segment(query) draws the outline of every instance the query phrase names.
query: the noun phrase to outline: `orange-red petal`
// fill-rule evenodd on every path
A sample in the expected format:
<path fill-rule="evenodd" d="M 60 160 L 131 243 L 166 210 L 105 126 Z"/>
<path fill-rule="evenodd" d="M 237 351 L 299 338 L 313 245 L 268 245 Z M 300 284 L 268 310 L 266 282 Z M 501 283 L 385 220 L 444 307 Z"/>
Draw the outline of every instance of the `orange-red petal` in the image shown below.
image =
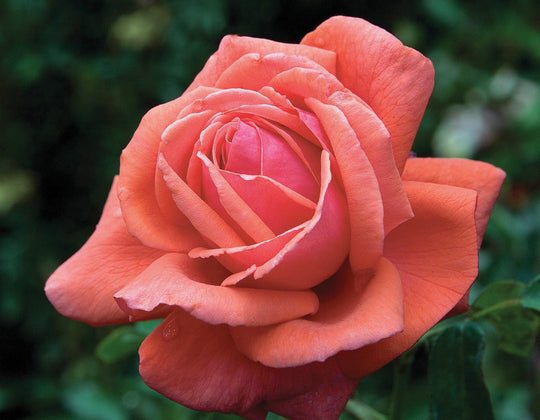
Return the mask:
<path fill-rule="evenodd" d="M 434 71 L 431 62 L 416 50 L 406 47 L 390 33 L 362 19 L 342 16 L 336 16 L 327 20 L 303 38 L 301 43 L 337 52 L 337 77 L 345 86 L 369 104 L 384 123 L 391 135 L 396 163 L 400 173 L 403 168 L 432 90 L 434 81 Z"/>
<path fill-rule="evenodd" d="M 167 251 L 173 251 L 184 252 L 202 243 L 200 237 L 189 224 L 174 224 L 163 214 L 156 198 L 155 181 L 157 162 L 161 137 L 166 127 L 170 125 L 176 118 L 180 110 L 199 97 L 207 95 L 212 89 L 202 88 L 183 95 L 175 100 L 153 108 L 144 116 L 132 139 L 123 152 L 121 157 L 118 194 L 128 231 L 139 239 L 145 245 Z"/>
<path fill-rule="evenodd" d="M 188 89 L 190 91 L 200 86 L 214 86 L 222 73 L 237 60 L 245 54 L 253 53 L 257 53 L 263 56 L 274 53 L 283 53 L 291 55 L 303 56 L 317 63 L 327 69 L 330 73 L 335 73 L 335 53 L 330 51 L 305 45 L 280 43 L 270 40 L 232 35 L 228 35 L 223 38 L 220 44 L 218 51 L 211 56 L 201 71 L 196 77 Z"/>
<path fill-rule="evenodd" d="M 353 377 L 363 377 L 378 369 L 408 349 L 426 332 L 449 312 L 463 297 L 477 276 L 478 256 L 477 252 L 475 219 L 476 193 L 469 189 L 419 182 L 407 181 L 405 186 L 415 217 L 394 229 L 385 239 L 384 255 L 397 267 L 401 279 L 404 295 L 404 328 L 402 332 L 371 345 L 352 351 L 339 353 L 338 359 L 345 372 Z"/>
<path fill-rule="evenodd" d="M 231 328 L 231 333 L 237 347 L 246 356 L 267 366 L 279 368 L 297 366 L 316 361 L 323 361 L 343 350 L 356 349 L 393 335 L 403 329 L 403 298 L 398 270 L 387 260 L 382 257 L 374 268 L 374 273 L 369 271 L 355 275 L 347 264 L 329 281 L 334 283 L 333 296 L 322 300 L 319 310 L 315 315 L 266 327 L 241 327 Z"/>
<path fill-rule="evenodd" d="M 237 88 L 248 89 L 257 91 L 266 85 L 273 77 L 282 72 L 289 69 L 298 67 L 309 68 L 322 72 L 326 72 L 325 68 L 304 56 L 284 54 L 285 53 L 274 53 L 266 55 L 262 55 L 257 53 L 250 53 L 242 56 L 223 72 L 216 81 L 215 86 L 222 89 Z"/>
<path fill-rule="evenodd" d="M 333 359 L 327 361 L 289 369 L 272 369 L 247 359 L 234 346 L 227 326 L 207 324 L 196 319 L 179 309 L 171 313 L 168 317 L 142 344 L 140 350 L 140 373 L 147 385 L 180 404 L 199 410 L 235 413 L 253 419 L 264 419 L 269 408 L 295 419 L 308 419 L 303 413 L 327 413 L 325 419 L 336 420 L 358 382 L 344 376 Z M 314 419 L 324 418 L 315 414 Z M 299 406 L 299 400 L 305 405 Z"/>
<path fill-rule="evenodd" d="M 403 175 L 404 180 L 429 182 L 471 189 L 478 193 L 475 215 L 478 240 L 478 247 L 481 244 L 493 206 L 498 196 L 505 177 L 504 171 L 487 163 L 463 159 L 423 158 L 414 158 L 407 161 Z"/>
<path fill-rule="evenodd" d="M 115 178 L 101 217 L 95 231 L 81 249 L 57 269 L 50 277 L 45 286 L 45 291 L 48 298 L 58 311 L 63 315 L 95 326 L 100 325 L 123 323 L 128 321 L 128 315 L 121 311 L 112 296 L 140 274 L 148 265 L 161 256 L 163 252 L 145 246 L 127 232 L 117 197 L 117 178 Z"/>
<path fill-rule="evenodd" d="M 193 260 L 186 255 L 169 253 L 154 262 L 132 282 L 116 293 L 115 297 L 122 309 L 129 314 L 136 315 L 139 311 L 150 312 L 163 305 L 180 307 L 193 316 L 207 323 L 216 324 L 255 326 L 269 325 L 286 321 L 315 313 L 318 308 L 318 297 L 313 291 L 282 291 L 224 287 L 218 284 L 229 274 L 220 264 L 212 260 Z"/>
<path fill-rule="evenodd" d="M 395 163 L 390 136 L 386 128 L 370 107 L 353 94 L 339 91 L 330 96 L 329 100 L 343 112 L 359 140 L 361 146 L 372 166 L 376 176 L 384 208 L 384 227 L 385 235 L 400 224 L 413 216 L 411 208 L 398 170 Z"/>
<path fill-rule="evenodd" d="M 351 229 L 349 259 L 354 272 L 372 267 L 381 256 L 384 236 L 384 214 L 381 195 L 376 177 L 372 166 L 361 147 L 358 137 L 349 124 L 343 112 L 333 105 L 324 104 L 312 98 L 306 100 L 307 105 L 314 111 L 329 138 L 338 166 L 346 196 Z"/>

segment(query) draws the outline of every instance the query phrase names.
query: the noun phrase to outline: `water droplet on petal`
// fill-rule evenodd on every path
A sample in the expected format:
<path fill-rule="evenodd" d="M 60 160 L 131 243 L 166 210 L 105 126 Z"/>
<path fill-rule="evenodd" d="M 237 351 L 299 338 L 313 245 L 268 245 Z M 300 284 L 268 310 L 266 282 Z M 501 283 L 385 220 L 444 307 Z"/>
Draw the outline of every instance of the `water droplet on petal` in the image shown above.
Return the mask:
<path fill-rule="evenodd" d="M 165 341 L 169 341 L 175 338 L 178 334 L 178 330 L 175 319 L 170 319 L 172 320 L 167 321 L 162 331 L 162 336 Z"/>

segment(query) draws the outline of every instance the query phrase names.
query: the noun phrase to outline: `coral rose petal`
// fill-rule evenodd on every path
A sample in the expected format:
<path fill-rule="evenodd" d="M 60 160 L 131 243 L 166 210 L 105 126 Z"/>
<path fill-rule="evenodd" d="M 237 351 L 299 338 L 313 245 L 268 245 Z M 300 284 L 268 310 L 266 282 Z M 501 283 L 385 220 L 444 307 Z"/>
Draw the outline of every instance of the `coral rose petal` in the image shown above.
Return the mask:
<path fill-rule="evenodd" d="M 175 310 L 140 346 L 140 373 L 147 385 L 171 399 L 197 410 L 235 413 L 248 418 L 263 420 L 269 408 L 295 419 L 307 419 L 302 413 L 317 412 L 330 414 L 324 419 L 336 419 L 356 386 L 358 381 L 344 377 L 333 358 L 327 361 L 289 369 L 271 369 L 248 359 L 235 348 L 226 325 L 216 326 L 199 321 L 181 310 Z M 298 402 L 304 396 L 305 406 L 299 407 Z M 323 419 L 320 415 L 313 419 Z M 313 394 L 313 400 L 308 399 Z"/>
<path fill-rule="evenodd" d="M 472 189 L 478 193 L 475 215 L 478 240 L 478 247 L 481 244 L 493 206 L 498 196 L 505 177 L 504 171 L 487 163 L 463 159 L 421 158 L 414 158 L 407 161 L 403 175 L 403 180 L 430 182 Z"/>
<path fill-rule="evenodd" d="M 177 120 L 167 127 L 162 135 L 162 141 L 160 145 L 160 150 L 179 176 L 182 178 L 186 178 L 188 165 L 195 144 L 212 113 L 211 111 L 190 114 L 184 118 Z M 155 174 L 155 195 L 160 209 L 171 225 L 189 223 L 186 217 L 179 211 L 163 178 L 162 172 L 156 169 Z"/>
<path fill-rule="evenodd" d="M 249 202 L 251 207 L 272 230 L 278 234 L 282 233 L 312 218 L 317 204 L 302 195 L 270 178 L 262 176 L 253 176 L 243 175 L 222 171 L 222 175 L 237 193 L 242 197 L 244 201 Z"/>
<path fill-rule="evenodd" d="M 139 311 L 150 312 L 163 305 L 177 306 L 206 323 L 251 326 L 261 326 L 279 323 L 314 313 L 318 310 L 318 297 L 313 291 L 280 291 L 225 287 L 206 283 L 210 282 L 219 284 L 228 274 L 220 264 L 211 260 L 194 260 L 183 254 L 175 254 L 169 253 L 155 261 L 133 281 L 115 295 L 120 307 L 129 314 L 136 315 Z"/>
<path fill-rule="evenodd" d="M 276 236 L 275 234 L 242 198 L 238 194 L 228 182 L 219 169 L 205 156 L 200 153 L 197 156 L 203 161 L 203 179 L 208 179 L 208 182 L 214 187 L 217 198 L 224 210 L 238 226 L 256 242 L 268 240 Z"/>
<path fill-rule="evenodd" d="M 161 171 L 167 185 L 171 191 L 173 198 L 181 212 L 188 218 L 194 227 L 201 235 L 221 247 L 232 247 L 245 245 L 245 243 L 231 227 L 180 178 L 172 169 L 161 154 L 158 159 L 158 167 Z"/>
<path fill-rule="evenodd" d="M 301 420 L 337 420 L 342 413 L 352 393 L 357 386 L 357 382 L 348 378 L 345 379 L 343 374 L 339 369 L 333 370 L 327 369 L 326 375 L 321 377 L 317 387 L 308 392 L 295 397 L 286 399 L 281 401 L 273 401 L 267 402 L 266 407 L 273 412 L 288 419 Z M 331 361 L 327 361 L 326 364 L 334 363 Z M 306 367 L 310 368 L 311 364 Z"/>
<path fill-rule="evenodd" d="M 384 221 L 385 235 L 401 223 L 413 217 L 411 208 L 399 173 L 395 164 L 391 142 L 388 131 L 373 111 L 355 95 L 345 92 L 336 92 L 328 99 L 343 112 L 360 141 L 361 147 L 371 163 L 377 179 L 382 199 L 384 211 Z"/>
<path fill-rule="evenodd" d="M 252 53 L 256 53 L 262 56 L 275 53 L 282 53 L 294 56 L 303 56 L 317 63 L 326 69 L 331 73 L 335 74 L 336 68 L 336 57 L 333 51 L 302 45 L 281 43 L 269 40 L 247 37 L 243 37 L 232 35 L 228 35 L 223 38 L 220 44 L 218 51 L 211 56 L 201 71 L 196 77 L 189 87 L 187 91 L 188 92 L 200 86 L 215 86 L 218 79 L 235 61 L 246 54 Z"/>
<path fill-rule="evenodd" d="M 327 73 L 322 73 L 316 70 L 301 68 L 293 68 L 277 75 L 270 81 L 268 85 L 280 93 L 286 95 L 291 102 L 300 107 L 303 105 L 305 98 L 313 98 L 324 101 L 333 93 L 337 91 L 344 90 L 342 83 L 331 74 Z"/>
<path fill-rule="evenodd" d="M 434 81 L 434 72 L 431 61 L 415 50 L 407 47 L 387 31 L 361 19 L 341 16 L 336 16 L 325 21 L 314 31 L 306 35 L 301 43 L 337 52 L 337 78 L 349 89 L 369 104 L 384 123 L 390 133 L 397 166 L 400 172 L 403 168 L 432 90 Z"/>
<path fill-rule="evenodd" d="M 200 247 L 196 248 L 189 252 L 189 256 L 193 258 L 205 258 L 214 257 L 225 267 L 230 271 L 234 273 L 241 271 L 247 274 L 240 276 L 234 275 L 229 277 L 224 281 L 223 285 L 231 285 L 253 273 L 252 266 L 262 265 L 273 258 L 279 252 L 292 240 L 298 235 L 307 223 L 305 223 L 295 228 L 281 234 L 269 240 L 246 246 L 208 249 Z"/>
<path fill-rule="evenodd" d="M 171 224 L 168 218 L 163 215 L 156 198 L 155 187 L 155 179 L 156 165 L 162 133 L 176 118 L 180 110 L 197 98 L 206 95 L 214 89 L 200 88 L 173 101 L 156 107 L 149 111 L 143 118 L 131 141 L 122 153 L 121 159 L 118 192 L 123 215 L 125 219 L 128 231 L 146 245 L 152 247 L 170 251 L 186 251 L 202 243 L 200 237 L 191 226 Z"/>
<path fill-rule="evenodd" d="M 297 115 L 296 110 L 292 105 L 285 107 L 279 102 L 279 97 L 276 97 L 277 93 L 271 98 L 260 93 L 244 89 L 239 89 L 235 88 L 216 91 L 207 97 L 197 102 L 195 107 L 198 112 L 209 110 L 220 112 L 225 116 L 233 114 L 235 116 L 257 115 L 267 120 L 274 121 L 290 129 L 313 142 L 315 140 L 309 130 L 302 124 Z M 267 87 L 266 92 L 272 88 Z M 274 101 L 278 100 L 277 105 Z"/>
<path fill-rule="evenodd" d="M 408 349 L 426 332 L 449 312 L 462 298 L 476 278 L 478 261 L 476 240 L 475 217 L 476 193 L 469 189 L 426 183 L 409 181 L 404 183 L 412 206 L 415 217 L 394 229 L 386 238 L 384 254 L 398 269 L 404 293 L 404 331 L 392 337 L 354 351 L 339 353 L 338 359 L 344 371 L 353 377 L 363 377 L 378 369 Z"/>
<path fill-rule="evenodd" d="M 271 100 L 265 96 L 257 92 L 246 89 L 234 88 L 229 89 L 222 89 L 210 94 L 204 98 L 201 105 L 203 109 L 209 109 L 225 111 L 248 105 L 257 105 L 264 104 L 268 105 L 272 104 Z"/>
<path fill-rule="evenodd" d="M 161 251 L 144 246 L 126 231 L 117 196 L 118 179 L 115 178 L 101 217 L 95 231 L 82 248 L 52 274 L 45 285 L 45 291 L 48 298 L 58 311 L 63 315 L 95 326 L 128 322 L 128 317 L 118 306 L 113 298 L 114 294 L 139 275 L 151 263 L 163 255 Z"/>
<path fill-rule="evenodd" d="M 382 254 L 384 231 L 384 221 L 382 200 L 377 179 L 372 166 L 365 154 L 355 133 L 349 124 L 345 116 L 336 106 L 324 104 L 311 98 L 305 101 L 317 116 L 328 136 L 335 156 L 339 166 L 347 200 L 351 230 L 350 261 L 353 271 L 366 269 L 373 266 Z"/>
<path fill-rule="evenodd" d="M 263 152 L 261 163 L 261 175 L 267 176 L 312 200 L 316 200 L 318 196 L 320 186 L 316 177 L 311 170 L 311 166 L 305 159 L 301 151 L 293 141 L 288 144 L 285 139 L 281 138 L 265 129 L 261 128 L 259 130 Z M 316 153 L 316 157 L 320 162 L 320 155 Z"/>
<path fill-rule="evenodd" d="M 330 280 L 334 289 L 327 298 L 322 300 L 319 310 L 315 315 L 301 319 L 297 319 L 277 325 L 258 328 L 241 327 L 231 328 L 231 333 L 236 344 L 240 351 L 252 360 L 258 361 L 267 366 L 279 368 L 294 366 L 317 361 L 323 361 L 341 351 L 356 349 L 396 334 L 403 330 L 403 298 L 399 274 L 394 265 L 382 257 L 374 268 L 374 275 L 369 271 L 355 275 L 347 264 Z"/>
<path fill-rule="evenodd" d="M 283 71 L 298 67 L 314 69 L 320 72 L 326 72 L 326 69 L 315 62 L 303 56 L 275 53 L 262 56 L 256 53 L 251 53 L 241 57 L 223 72 L 216 81 L 215 86 L 222 89 L 239 88 L 257 91 L 267 85 L 268 81 Z"/>
<path fill-rule="evenodd" d="M 241 121 L 238 121 L 233 137 L 230 142 L 227 155 L 227 160 L 223 169 L 233 172 L 250 175 L 257 175 L 261 174 L 262 164 L 262 143 L 258 129 L 252 124 L 247 124 Z"/>
<path fill-rule="evenodd" d="M 185 179 L 187 175 L 189 161 L 193 153 L 193 149 L 201 134 L 208 125 L 211 117 L 216 113 L 210 110 L 197 113 L 192 113 L 180 119 L 175 121 L 164 130 L 159 150 L 166 159 L 169 164 L 181 178 Z"/>
<path fill-rule="evenodd" d="M 350 229 L 345 198 L 332 179 L 328 152 L 323 151 L 321 157 L 322 176 L 321 183 L 321 194 L 313 217 L 297 235 L 278 252 L 273 258 L 257 268 L 252 279 L 243 280 L 239 284 L 245 287 L 300 290 L 312 287 L 322 282 L 337 271 L 347 256 L 350 244 Z"/>

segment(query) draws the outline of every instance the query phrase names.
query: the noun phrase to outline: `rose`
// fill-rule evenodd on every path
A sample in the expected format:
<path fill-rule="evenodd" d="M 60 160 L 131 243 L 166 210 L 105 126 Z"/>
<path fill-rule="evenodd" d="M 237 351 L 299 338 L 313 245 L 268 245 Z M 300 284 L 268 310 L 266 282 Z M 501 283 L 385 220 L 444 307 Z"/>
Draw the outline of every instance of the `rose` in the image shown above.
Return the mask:
<path fill-rule="evenodd" d="M 465 311 L 467 291 L 477 275 L 477 251 L 505 173 L 490 165 L 466 160 L 409 158 L 409 151 L 434 83 L 431 62 L 381 29 L 359 19 L 334 16 L 295 45 L 235 36 L 226 37 L 183 96 L 148 112 L 122 155 L 120 173 L 114 182 L 97 229 L 82 249 L 55 271 L 46 284 L 47 297 L 62 314 L 95 325 L 159 318 L 166 319 L 140 346 L 140 372 L 148 385 L 174 400 L 197 409 L 233 412 L 252 418 L 263 417 L 270 410 L 292 418 L 336 418 L 360 379 L 404 352 L 447 313 Z"/>

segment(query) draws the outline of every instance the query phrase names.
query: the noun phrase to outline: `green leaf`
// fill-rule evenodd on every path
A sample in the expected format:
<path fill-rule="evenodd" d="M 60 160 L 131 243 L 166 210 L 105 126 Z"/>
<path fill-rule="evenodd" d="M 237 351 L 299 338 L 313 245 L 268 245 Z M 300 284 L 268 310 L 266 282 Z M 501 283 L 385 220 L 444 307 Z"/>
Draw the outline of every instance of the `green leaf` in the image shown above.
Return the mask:
<path fill-rule="evenodd" d="M 65 403 L 70 411 L 78 418 L 83 419 L 106 420 L 127 420 L 127 415 L 124 411 L 120 402 L 94 382 L 83 382 L 72 386 L 66 389 L 63 398 Z"/>
<path fill-rule="evenodd" d="M 124 358 L 135 353 L 146 335 L 140 332 L 134 326 L 124 326 L 113 331 L 98 344 L 96 351 L 97 356 L 106 363 L 112 363 Z"/>
<path fill-rule="evenodd" d="M 470 321 L 447 328 L 438 336 L 430 353 L 429 368 L 428 372 L 431 391 L 431 411 L 433 419 L 487 420 L 494 419 L 489 394 L 484 383 L 481 366 L 483 351 L 485 343 L 482 329 L 475 323 Z"/>
<path fill-rule="evenodd" d="M 145 335 L 146 336 L 150 334 L 157 326 L 163 322 L 163 319 L 155 319 L 157 320 L 144 321 L 135 323 L 134 325 L 136 330 L 140 333 Z"/>
<path fill-rule="evenodd" d="M 477 298 L 472 305 L 473 310 L 486 308 L 491 307 L 502 302 L 506 302 L 513 299 L 520 299 L 522 294 L 526 287 L 524 283 L 513 280 L 501 280 L 488 285 Z"/>
<path fill-rule="evenodd" d="M 524 291 L 522 299 L 522 305 L 526 308 L 532 309 L 540 312 L 540 276 L 537 276 L 528 286 L 526 290 Z"/>
<path fill-rule="evenodd" d="M 506 352 L 524 357 L 529 354 L 536 338 L 540 323 L 540 317 L 524 305 L 522 296 L 530 296 L 525 300 L 534 303 L 535 299 L 536 288 L 527 295 L 527 286 L 523 283 L 511 280 L 505 280 L 493 283 L 486 288 L 472 305 L 472 310 L 468 316 L 472 319 L 482 319 L 491 323 L 496 329 L 498 333 L 499 347 Z"/>

